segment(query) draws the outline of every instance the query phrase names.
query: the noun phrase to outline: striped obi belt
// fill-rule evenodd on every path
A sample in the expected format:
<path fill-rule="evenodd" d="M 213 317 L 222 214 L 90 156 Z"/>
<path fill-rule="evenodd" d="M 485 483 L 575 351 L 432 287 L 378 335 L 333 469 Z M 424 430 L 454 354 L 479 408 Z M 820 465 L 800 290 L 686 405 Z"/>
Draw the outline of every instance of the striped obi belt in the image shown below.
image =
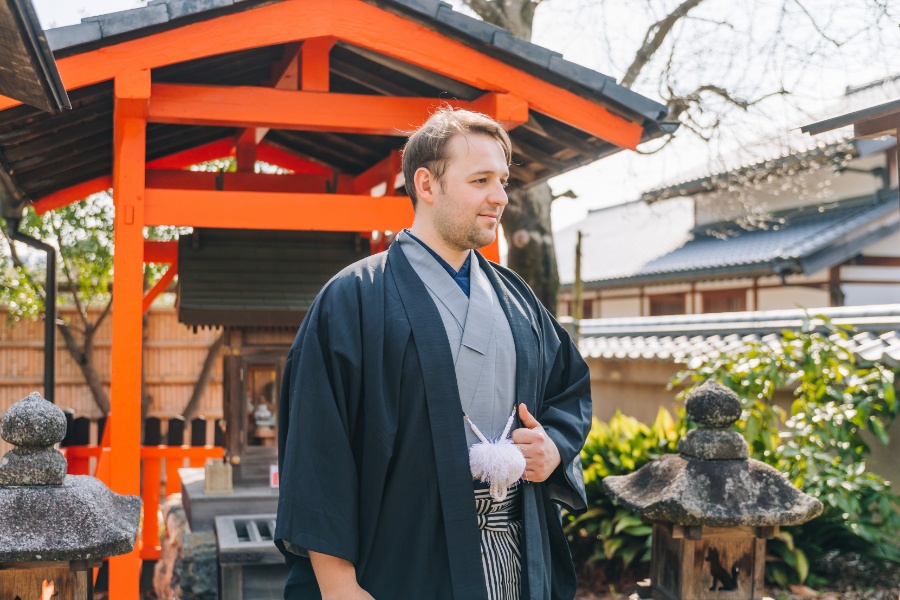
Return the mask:
<path fill-rule="evenodd" d="M 520 600 L 522 570 L 521 565 L 522 534 L 523 530 L 521 504 L 522 487 L 519 481 L 510 488 L 506 498 L 501 502 L 496 502 L 490 497 L 489 485 L 475 482 L 475 496 L 478 525 L 481 536 L 481 555 L 489 600 Z"/>

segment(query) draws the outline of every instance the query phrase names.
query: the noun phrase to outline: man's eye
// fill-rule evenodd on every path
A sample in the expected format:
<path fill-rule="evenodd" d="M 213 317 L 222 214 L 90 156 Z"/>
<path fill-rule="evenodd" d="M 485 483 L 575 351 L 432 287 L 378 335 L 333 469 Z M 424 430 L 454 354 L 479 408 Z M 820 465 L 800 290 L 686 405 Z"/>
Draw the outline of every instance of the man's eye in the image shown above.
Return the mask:
<path fill-rule="evenodd" d="M 486 183 L 488 179 L 484 178 L 480 178 L 475 180 L 475 183 Z"/>

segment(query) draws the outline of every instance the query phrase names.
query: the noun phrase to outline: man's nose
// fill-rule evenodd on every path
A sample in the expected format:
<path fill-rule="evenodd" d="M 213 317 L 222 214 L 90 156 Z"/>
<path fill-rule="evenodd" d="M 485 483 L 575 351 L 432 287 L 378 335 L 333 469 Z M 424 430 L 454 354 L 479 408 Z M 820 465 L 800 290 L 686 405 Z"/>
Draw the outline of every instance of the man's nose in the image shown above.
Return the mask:
<path fill-rule="evenodd" d="M 508 197 L 505 189 L 502 183 L 498 183 L 492 187 L 488 200 L 492 204 L 502 207 L 508 204 Z"/>

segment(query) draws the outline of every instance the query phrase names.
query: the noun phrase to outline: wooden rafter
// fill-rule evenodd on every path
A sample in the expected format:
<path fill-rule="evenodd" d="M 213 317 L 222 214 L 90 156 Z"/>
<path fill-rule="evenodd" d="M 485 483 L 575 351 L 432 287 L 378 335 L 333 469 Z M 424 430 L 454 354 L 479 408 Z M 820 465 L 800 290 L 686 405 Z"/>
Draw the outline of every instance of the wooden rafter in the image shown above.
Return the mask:
<path fill-rule="evenodd" d="M 394 150 L 386 158 L 354 178 L 352 184 L 352 192 L 358 194 L 367 194 L 371 192 L 373 188 L 381 184 L 385 184 L 386 188 L 385 195 L 395 195 L 397 178 L 401 170 L 401 158 L 399 150 Z"/>

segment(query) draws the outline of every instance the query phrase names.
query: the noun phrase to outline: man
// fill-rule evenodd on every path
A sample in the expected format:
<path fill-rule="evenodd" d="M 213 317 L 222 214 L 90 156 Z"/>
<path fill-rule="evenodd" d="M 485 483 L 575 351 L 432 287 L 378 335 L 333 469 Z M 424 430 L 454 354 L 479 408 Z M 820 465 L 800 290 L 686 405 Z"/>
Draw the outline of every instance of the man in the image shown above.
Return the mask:
<path fill-rule="evenodd" d="M 579 454 L 590 425 L 589 370 L 569 338 L 516 273 L 485 260 L 475 249 L 494 242 L 504 205 L 512 151 L 509 137 L 499 124 L 481 114 L 447 109 L 435 113 L 409 140 L 403 152 L 403 173 L 416 215 L 411 229 L 400 233 L 388 251 L 350 265 L 324 287 L 308 313 L 287 359 L 279 411 L 279 455 L 281 484 L 275 538 L 292 569 L 285 588 L 285 599 L 334 598 L 501 600 L 573 598 L 576 579 L 556 503 L 576 513 L 586 507 Z M 493 475 L 474 478 L 472 473 L 496 463 L 494 451 L 513 477 Z M 515 424 L 511 446 L 498 439 Z"/>

